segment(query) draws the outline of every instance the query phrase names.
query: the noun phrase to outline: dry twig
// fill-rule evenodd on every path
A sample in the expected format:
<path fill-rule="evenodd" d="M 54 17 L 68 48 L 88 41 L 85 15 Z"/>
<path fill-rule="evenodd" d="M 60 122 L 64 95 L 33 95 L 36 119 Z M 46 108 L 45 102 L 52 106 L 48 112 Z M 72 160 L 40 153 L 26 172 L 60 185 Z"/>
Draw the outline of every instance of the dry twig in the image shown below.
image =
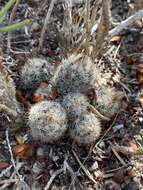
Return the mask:
<path fill-rule="evenodd" d="M 101 119 L 108 121 L 109 121 L 111 120 L 107 117 L 106 117 L 99 112 L 94 106 L 90 105 L 89 104 L 89 109 Z"/>
<path fill-rule="evenodd" d="M 106 37 L 110 39 L 111 38 L 114 36 L 118 35 L 118 34 L 131 25 L 138 20 L 139 20 L 143 18 L 143 9 L 140 10 L 136 13 L 120 23 L 117 27 L 114 28 L 110 31 L 108 36 Z"/>
<path fill-rule="evenodd" d="M 8 147 L 8 148 L 10 155 L 12 164 L 17 175 L 19 179 L 18 179 L 20 183 L 23 188 L 27 188 L 27 190 L 30 190 L 29 186 L 28 186 L 19 173 L 17 168 L 16 165 L 13 155 L 12 150 L 9 139 L 9 129 L 7 129 L 6 132 L 6 139 Z"/>
<path fill-rule="evenodd" d="M 102 0 L 102 12 L 99 25 L 97 30 L 97 34 L 96 45 L 94 48 L 94 51 L 92 53 L 92 57 L 95 58 L 99 53 L 102 47 L 102 45 L 106 36 L 108 35 L 110 24 L 110 19 L 109 4 L 108 0 Z"/>
<path fill-rule="evenodd" d="M 44 190 L 48 190 L 50 187 L 53 181 L 58 175 L 64 171 L 63 167 L 62 169 L 56 170 L 51 177 L 44 189 Z"/>
<path fill-rule="evenodd" d="M 111 146 L 111 148 L 113 152 L 117 158 L 121 163 L 123 166 L 126 165 L 126 164 L 122 158 L 120 156 L 115 149 L 113 145 L 110 141 L 108 141 Z"/>
<path fill-rule="evenodd" d="M 91 174 L 88 169 L 85 168 L 85 167 L 80 160 L 77 155 L 75 151 L 73 150 L 72 149 L 73 154 L 80 166 L 83 170 L 89 179 L 96 184 L 97 183 Z"/>
<path fill-rule="evenodd" d="M 85 13 L 86 28 L 86 41 L 85 46 L 87 55 L 89 56 L 90 52 L 90 29 L 89 25 L 90 21 L 90 0 L 86 0 L 85 5 L 85 10 L 86 8 Z"/>
<path fill-rule="evenodd" d="M 47 26 L 49 22 L 50 17 L 54 7 L 54 3 L 55 5 L 56 0 L 51 0 L 51 1 L 47 14 L 45 19 L 43 28 L 40 36 L 39 45 L 38 49 L 40 50 L 43 46 L 44 39 Z"/>
<path fill-rule="evenodd" d="M 74 172 L 73 170 L 68 163 L 66 159 L 64 162 L 64 165 L 66 169 L 70 174 L 71 176 L 72 182 L 69 187 L 68 190 L 73 189 L 76 189 L 76 187 L 74 188 L 74 184 L 77 184 L 79 189 L 82 190 L 84 190 L 84 188 L 79 181 L 77 177 L 77 172 Z"/>
<path fill-rule="evenodd" d="M 11 12 L 10 19 L 9 20 L 9 24 L 11 24 L 15 17 L 16 13 L 16 11 L 20 2 L 20 0 L 16 0 L 16 2 Z M 7 38 L 7 42 L 8 52 L 10 51 L 14 52 L 13 51 L 11 48 L 11 43 L 12 33 L 10 32 L 8 32 Z"/>

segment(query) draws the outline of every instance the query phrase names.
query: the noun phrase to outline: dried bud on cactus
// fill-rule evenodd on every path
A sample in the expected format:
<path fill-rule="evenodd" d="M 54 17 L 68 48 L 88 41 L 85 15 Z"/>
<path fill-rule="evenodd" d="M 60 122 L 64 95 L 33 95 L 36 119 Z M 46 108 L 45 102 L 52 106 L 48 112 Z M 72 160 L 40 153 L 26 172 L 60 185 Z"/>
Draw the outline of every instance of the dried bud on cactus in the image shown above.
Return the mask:
<path fill-rule="evenodd" d="M 70 130 L 70 136 L 79 144 L 90 144 L 94 143 L 97 138 L 99 137 L 101 130 L 101 125 L 99 120 L 93 113 L 89 112 L 84 112 L 77 118 L 74 125 Z"/>
<path fill-rule="evenodd" d="M 20 77 L 21 83 L 21 88 L 25 90 L 29 89 L 33 90 L 34 89 L 42 82 L 48 82 L 51 78 L 53 74 L 54 70 L 54 66 L 51 63 L 44 59 L 36 58 L 32 58 L 34 59 L 29 59 L 27 63 L 24 66 L 21 71 Z"/>
<path fill-rule="evenodd" d="M 14 83 L 7 70 L 5 66 L 1 64 L 0 65 L 0 106 L 1 118 L 5 115 L 10 117 L 10 119 L 18 117 L 17 116 L 18 108 L 18 104 L 16 100 L 15 93 L 15 87 Z M 0 119 L 0 123 L 3 124 L 3 121 L 6 119 Z"/>
<path fill-rule="evenodd" d="M 86 96 L 80 93 L 71 93 L 67 94 L 67 95 L 63 97 L 63 101 L 62 103 L 63 107 L 64 107 L 71 118 L 79 116 L 80 114 L 86 111 L 88 103 L 88 100 Z"/>
<path fill-rule="evenodd" d="M 55 88 L 63 95 L 64 95 L 70 92 L 78 92 L 86 94 L 90 91 L 91 87 L 92 88 L 96 85 L 98 80 L 100 76 L 100 73 L 99 73 L 97 68 L 94 63 L 91 62 L 91 60 L 85 57 L 82 57 L 82 55 L 74 55 L 74 54 L 69 57 L 69 58 L 64 60 L 56 74 L 54 81 Z"/>
<path fill-rule="evenodd" d="M 120 91 L 115 90 L 115 88 L 111 88 L 104 86 L 100 87 L 96 92 L 96 97 L 97 95 L 96 99 L 95 106 L 98 111 L 105 116 L 110 118 L 111 117 L 115 114 L 120 110 L 122 103 L 121 105 L 121 101 L 123 97 L 123 93 Z"/>
<path fill-rule="evenodd" d="M 64 134 L 66 132 L 67 126 L 67 122 L 66 113 L 64 109 L 59 103 L 51 101 L 45 101 L 38 103 L 31 107 L 31 108 L 29 112 L 29 125 L 31 129 L 31 133 L 33 137 L 34 140 L 40 140 L 44 142 L 53 142 L 60 139 Z"/>

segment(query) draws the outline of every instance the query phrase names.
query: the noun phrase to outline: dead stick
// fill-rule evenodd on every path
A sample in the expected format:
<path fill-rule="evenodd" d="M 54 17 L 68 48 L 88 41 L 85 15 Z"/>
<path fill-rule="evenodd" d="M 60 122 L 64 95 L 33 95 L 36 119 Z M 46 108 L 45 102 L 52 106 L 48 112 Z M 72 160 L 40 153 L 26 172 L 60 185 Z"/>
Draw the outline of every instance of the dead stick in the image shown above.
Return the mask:
<path fill-rule="evenodd" d="M 55 3 L 57 1 L 55 0 L 51 0 L 51 1 L 48 12 L 47 13 L 44 24 L 41 34 L 40 38 L 39 45 L 38 49 L 40 50 L 43 46 L 43 45 L 45 34 L 46 29 L 49 22 L 50 17 Z"/>
<path fill-rule="evenodd" d="M 74 156 L 82 169 L 91 181 L 95 183 L 96 185 L 97 183 L 93 177 L 90 173 L 88 169 L 85 168 L 85 167 L 79 159 L 75 151 L 73 149 L 72 151 Z"/>
<path fill-rule="evenodd" d="M 125 29 L 132 24 L 138 20 L 142 19 L 143 17 L 143 9 L 140 10 L 133 15 L 128 18 L 120 23 L 119 25 L 111 30 L 110 31 L 108 36 L 107 37 L 107 38 L 111 38 L 116 35 L 118 35 L 121 31 Z"/>
<path fill-rule="evenodd" d="M 113 152 L 118 159 L 124 167 L 125 164 L 126 166 L 126 163 L 124 161 L 117 152 L 114 148 L 113 144 L 109 141 L 108 141 L 111 146 L 111 148 Z"/>
<path fill-rule="evenodd" d="M 62 169 L 56 170 L 51 177 L 46 186 L 44 189 L 44 190 L 48 190 L 50 187 L 52 183 L 56 176 L 57 176 L 64 171 L 63 167 Z"/>

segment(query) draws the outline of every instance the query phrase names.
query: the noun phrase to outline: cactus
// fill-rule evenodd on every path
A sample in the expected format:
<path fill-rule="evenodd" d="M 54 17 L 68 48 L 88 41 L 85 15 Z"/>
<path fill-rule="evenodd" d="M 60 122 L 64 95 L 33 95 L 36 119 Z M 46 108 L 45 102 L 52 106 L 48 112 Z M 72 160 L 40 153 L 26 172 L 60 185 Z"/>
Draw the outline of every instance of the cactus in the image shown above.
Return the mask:
<path fill-rule="evenodd" d="M 110 118 L 120 110 L 121 106 L 121 101 L 123 97 L 123 93 L 122 92 L 117 90 L 114 88 L 110 88 L 105 86 L 101 86 L 98 90 L 97 88 L 96 95 L 96 100 L 95 104 L 94 104 L 96 108 L 99 112 L 105 116 Z"/>
<path fill-rule="evenodd" d="M 21 71 L 20 76 L 20 80 L 21 84 L 20 88 L 24 90 L 35 90 L 38 85 L 42 82 L 48 82 L 52 76 L 54 71 L 54 67 L 51 63 L 44 59 L 38 58 L 32 58 L 34 59 L 29 59 L 27 63 L 24 66 Z"/>
<path fill-rule="evenodd" d="M 60 139 L 64 134 L 66 132 L 67 126 L 67 122 L 66 113 L 64 109 L 59 103 L 52 101 L 43 101 L 32 106 L 29 112 L 29 122 L 28 122 L 31 129 L 31 133 L 33 137 L 34 140 L 40 140 L 44 142 L 53 142 Z"/>
<path fill-rule="evenodd" d="M 82 112 L 86 111 L 88 103 L 88 100 L 86 96 L 80 93 L 70 93 L 65 96 L 63 98 L 62 104 L 63 106 L 66 110 L 69 116 L 72 118 L 78 117 Z"/>
<path fill-rule="evenodd" d="M 63 60 L 63 61 L 58 71 L 54 77 L 53 84 L 60 94 L 64 95 L 71 92 L 73 93 L 75 92 L 79 92 L 84 94 L 88 94 L 90 90 L 91 89 L 95 87 L 96 84 L 97 86 L 100 77 L 100 73 L 98 69 L 95 65 L 95 64 L 91 62 L 91 60 L 85 57 L 81 57 L 81 55 L 79 54 L 77 55 L 73 54 L 67 59 Z"/>
<path fill-rule="evenodd" d="M 12 120 L 16 118 L 19 111 L 18 104 L 18 103 L 15 96 L 15 86 L 13 81 L 9 74 L 7 69 L 4 65 L 0 63 L 0 107 L 1 117 L 0 124 L 3 125 L 5 124 L 3 123 L 7 123 L 6 120 L 9 119 Z M 6 117 L 7 119 L 5 119 Z"/>
<path fill-rule="evenodd" d="M 75 124 L 74 125 L 70 130 L 70 135 L 73 140 L 79 144 L 84 144 L 86 145 L 94 143 L 100 135 L 101 130 L 101 126 L 100 121 L 93 113 L 89 112 L 84 112 L 75 120 Z"/>

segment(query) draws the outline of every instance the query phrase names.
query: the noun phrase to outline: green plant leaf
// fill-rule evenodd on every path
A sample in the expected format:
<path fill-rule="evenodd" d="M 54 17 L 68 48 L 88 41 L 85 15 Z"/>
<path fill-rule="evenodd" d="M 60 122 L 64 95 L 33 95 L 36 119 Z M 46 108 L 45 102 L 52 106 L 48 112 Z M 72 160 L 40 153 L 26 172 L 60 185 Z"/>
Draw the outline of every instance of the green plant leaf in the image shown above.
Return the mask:
<path fill-rule="evenodd" d="M 32 20 L 28 19 L 25 20 L 18 23 L 13 24 L 0 28 L 0 33 L 7 32 L 13 32 L 22 28 L 28 25 L 31 25 L 32 24 Z"/>
<path fill-rule="evenodd" d="M 1 24 L 4 20 L 9 9 L 15 4 L 16 0 L 9 0 L 7 4 L 1 9 L 0 14 L 0 22 Z"/>

